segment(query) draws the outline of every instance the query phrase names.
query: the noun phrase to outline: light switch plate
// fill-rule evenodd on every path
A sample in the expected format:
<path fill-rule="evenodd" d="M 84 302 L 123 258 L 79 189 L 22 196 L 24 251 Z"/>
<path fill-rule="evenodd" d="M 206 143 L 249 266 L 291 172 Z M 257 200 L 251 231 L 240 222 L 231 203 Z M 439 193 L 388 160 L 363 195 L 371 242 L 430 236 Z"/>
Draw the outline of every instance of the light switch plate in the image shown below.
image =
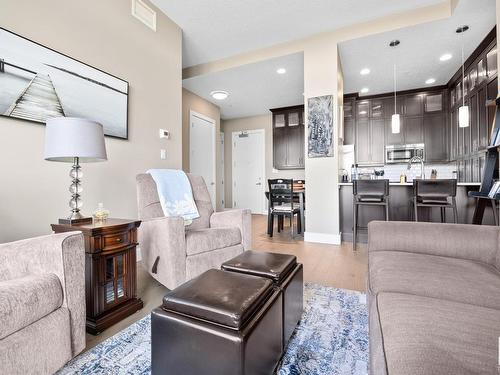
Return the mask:
<path fill-rule="evenodd" d="M 163 129 L 159 129 L 159 134 L 160 138 L 162 138 L 169 139 L 170 137 L 170 132 L 167 130 Z"/>
<path fill-rule="evenodd" d="M 166 149 L 161 149 L 160 152 L 160 156 L 161 160 L 166 160 L 167 156 L 167 152 Z"/>

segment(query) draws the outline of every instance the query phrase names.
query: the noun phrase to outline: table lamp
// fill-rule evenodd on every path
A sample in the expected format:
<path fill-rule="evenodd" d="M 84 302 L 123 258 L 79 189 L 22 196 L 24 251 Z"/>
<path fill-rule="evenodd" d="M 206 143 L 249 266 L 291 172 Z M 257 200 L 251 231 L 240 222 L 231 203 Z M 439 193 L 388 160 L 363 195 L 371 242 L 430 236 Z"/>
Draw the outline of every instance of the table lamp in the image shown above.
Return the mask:
<path fill-rule="evenodd" d="M 80 163 L 106 161 L 107 157 L 104 138 L 103 126 L 96 122 L 81 118 L 61 117 L 47 119 L 45 137 L 45 160 L 63 162 L 73 163 L 70 173 L 72 180 L 69 190 L 72 195 L 69 205 L 71 210 L 71 215 L 66 219 L 59 219 L 59 224 L 81 224 L 92 223 L 92 218 L 83 216 L 80 212 L 83 203 L 80 197 L 82 191 L 81 180 L 83 175 L 81 171 Z"/>

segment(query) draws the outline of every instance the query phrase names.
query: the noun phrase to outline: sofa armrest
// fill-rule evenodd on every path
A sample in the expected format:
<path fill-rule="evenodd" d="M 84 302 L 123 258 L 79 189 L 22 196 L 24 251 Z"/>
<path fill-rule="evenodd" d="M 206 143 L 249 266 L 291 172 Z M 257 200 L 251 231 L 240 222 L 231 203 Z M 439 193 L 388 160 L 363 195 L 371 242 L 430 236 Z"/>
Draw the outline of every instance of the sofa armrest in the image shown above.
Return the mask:
<path fill-rule="evenodd" d="M 53 273 L 59 278 L 63 292 L 63 306 L 69 310 L 70 314 L 72 352 L 74 357 L 85 348 L 85 253 L 83 235 L 79 232 L 68 232 L 64 233 L 28 239 L 0 245 L 0 281 L 13 279 L 29 275 Z"/>
<path fill-rule="evenodd" d="M 238 227 L 241 233 L 244 250 L 250 250 L 252 245 L 252 230 L 251 211 L 248 209 L 234 209 L 218 212 L 213 213 L 210 218 L 210 228 L 233 227 Z"/>
<path fill-rule="evenodd" d="M 400 251 L 457 258 L 482 262 L 496 266 L 496 257 L 498 245 L 499 228 L 492 226 L 484 226 L 465 224 L 455 224 L 404 222 L 393 222 L 371 221 L 368 226 L 368 251 Z"/>
<path fill-rule="evenodd" d="M 163 217 L 142 221 L 138 231 L 138 239 L 143 265 L 152 276 L 169 289 L 173 289 L 185 281 L 186 269 L 186 249 L 184 220 L 180 217 Z"/>

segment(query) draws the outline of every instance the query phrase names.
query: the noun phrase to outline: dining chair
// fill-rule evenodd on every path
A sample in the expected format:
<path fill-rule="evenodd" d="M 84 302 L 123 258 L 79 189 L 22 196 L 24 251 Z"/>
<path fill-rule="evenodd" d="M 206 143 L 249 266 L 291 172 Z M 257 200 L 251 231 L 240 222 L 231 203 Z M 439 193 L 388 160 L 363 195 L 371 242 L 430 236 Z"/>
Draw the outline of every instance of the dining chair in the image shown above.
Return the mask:
<path fill-rule="evenodd" d="M 359 206 L 383 206 L 385 209 L 385 220 L 389 221 L 389 179 L 379 179 L 377 180 L 354 180 L 353 183 L 353 251 L 356 251 L 356 246 L 358 226 L 358 210 Z"/>
<path fill-rule="evenodd" d="M 273 237 L 274 219 L 275 215 L 278 219 L 278 233 L 283 227 L 283 219 L 286 217 L 290 218 L 291 235 L 293 239 L 295 233 L 293 220 L 295 215 L 297 215 L 297 232 L 302 233 L 301 210 L 300 204 L 296 203 L 294 199 L 294 185 L 292 179 L 268 179 L 269 194 L 268 225 L 268 235 Z"/>
<path fill-rule="evenodd" d="M 441 222 L 446 222 L 446 208 L 451 208 L 453 212 L 453 219 L 454 223 L 458 223 L 458 214 L 456 201 L 457 187 L 457 179 L 432 179 L 428 180 L 418 179 L 413 179 L 413 215 L 414 221 L 418 221 L 418 207 L 439 207 L 441 212 Z"/>

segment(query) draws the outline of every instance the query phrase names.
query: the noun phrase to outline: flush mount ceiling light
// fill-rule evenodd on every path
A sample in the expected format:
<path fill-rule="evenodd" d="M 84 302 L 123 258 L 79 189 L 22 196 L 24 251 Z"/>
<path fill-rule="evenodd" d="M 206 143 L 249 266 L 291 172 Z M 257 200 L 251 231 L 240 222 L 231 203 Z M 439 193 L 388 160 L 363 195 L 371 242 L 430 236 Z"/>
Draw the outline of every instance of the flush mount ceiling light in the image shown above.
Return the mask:
<path fill-rule="evenodd" d="M 360 90 L 361 93 L 364 94 L 369 92 L 369 88 L 365 88 L 367 87 L 363 88 Z"/>
<path fill-rule="evenodd" d="M 445 53 L 447 54 L 442 54 L 444 55 L 440 56 L 439 60 L 440 58 L 440 61 L 447 61 L 451 59 L 452 57 L 453 56 L 449 53 Z"/>
<path fill-rule="evenodd" d="M 229 96 L 228 92 L 220 90 L 215 90 L 217 91 L 212 91 L 210 94 L 214 99 L 219 100 L 224 100 Z"/>
<path fill-rule="evenodd" d="M 470 28 L 466 25 L 462 25 L 456 29 L 456 33 L 462 35 L 461 59 L 462 61 L 462 106 L 459 107 L 459 127 L 464 128 L 469 126 L 469 107 L 465 103 L 465 92 L 464 88 L 465 78 L 465 70 L 464 47 L 464 43 L 463 34 Z"/>
<path fill-rule="evenodd" d="M 426 80 L 425 83 L 428 84 L 432 84 L 436 82 L 436 80 L 434 78 L 430 78 Z"/>
<path fill-rule="evenodd" d="M 366 75 L 370 74 L 370 69 L 368 68 L 363 68 L 360 72 L 361 75 Z"/>
<path fill-rule="evenodd" d="M 275 71 L 279 74 L 284 74 L 286 73 L 286 69 L 284 68 L 279 68 Z"/>

